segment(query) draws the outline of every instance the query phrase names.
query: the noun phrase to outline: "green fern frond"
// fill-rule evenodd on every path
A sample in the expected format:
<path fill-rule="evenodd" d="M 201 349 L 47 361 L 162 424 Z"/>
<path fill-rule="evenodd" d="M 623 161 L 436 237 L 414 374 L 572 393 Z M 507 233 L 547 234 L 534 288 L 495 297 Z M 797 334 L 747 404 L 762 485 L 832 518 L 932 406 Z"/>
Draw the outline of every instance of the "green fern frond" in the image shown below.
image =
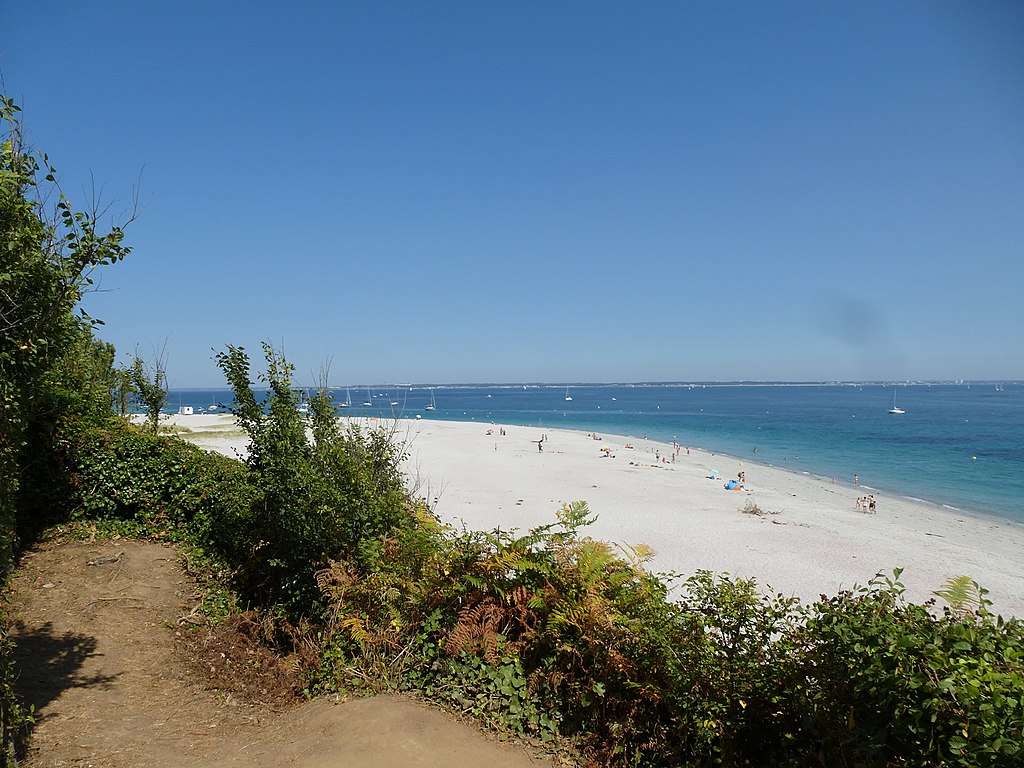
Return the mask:
<path fill-rule="evenodd" d="M 619 544 L 618 547 L 623 554 L 627 561 L 634 569 L 638 569 L 651 560 L 656 554 L 654 549 L 650 546 L 646 544 L 629 545 Z"/>
<path fill-rule="evenodd" d="M 340 628 L 348 633 L 349 637 L 357 643 L 361 645 L 366 641 L 368 634 L 364 620 L 360 617 L 356 616 L 352 616 L 344 619 L 339 622 Z"/>
<path fill-rule="evenodd" d="M 976 611 L 980 613 L 986 613 L 986 606 L 991 603 L 985 597 L 987 591 L 974 580 L 967 576 L 955 576 L 949 578 L 945 583 L 942 588 L 933 592 L 934 595 L 946 601 L 954 613 L 963 614 Z"/>
<path fill-rule="evenodd" d="M 522 552 L 511 550 L 498 552 L 489 558 L 480 561 L 478 565 L 480 569 L 486 572 L 497 573 L 503 573 L 513 570 L 518 569 L 519 565 L 523 558 Z"/>
<path fill-rule="evenodd" d="M 589 507 L 585 501 L 577 501 L 563 505 L 556 515 L 559 524 L 564 528 L 567 535 L 572 538 L 579 529 L 590 525 L 598 519 L 596 515 L 590 517 Z"/>

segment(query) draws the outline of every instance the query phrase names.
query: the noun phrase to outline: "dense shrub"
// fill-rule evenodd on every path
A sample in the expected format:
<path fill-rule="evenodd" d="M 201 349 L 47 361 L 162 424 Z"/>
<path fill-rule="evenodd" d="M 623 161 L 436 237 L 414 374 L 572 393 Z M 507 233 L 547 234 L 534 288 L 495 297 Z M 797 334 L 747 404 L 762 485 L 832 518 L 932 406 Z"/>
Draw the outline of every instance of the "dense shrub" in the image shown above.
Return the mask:
<path fill-rule="evenodd" d="M 250 482 L 259 493 L 249 516 L 258 538 L 245 560 L 238 563 L 242 587 L 261 604 L 280 604 L 292 615 L 315 615 L 323 609 L 322 596 L 313 575 L 332 560 L 344 560 L 361 572 L 370 572 L 384 555 L 384 538 L 418 524 L 400 472 L 401 449 L 379 431 L 365 432 L 356 427 L 342 431 L 330 396 L 323 390 L 312 399 L 309 424 L 298 410 L 298 400 L 291 381 L 293 367 L 269 345 L 263 345 L 268 371 L 259 377 L 269 385 L 266 401 L 258 401 L 250 386 L 250 361 L 244 349 L 231 347 L 216 357 L 236 397 L 235 415 L 249 439 L 246 461 Z"/>
<path fill-rule="evenodd" d="M 132 424 L 114 418 L 107 423 L 68 430 L 61 435 L 57 457 L 64 480 L 59 493 L 52 493 L 51 522 L 62 520 L 118 522 L 123 530 L 133 530 L 149 536 L 189 537 L 230 563 L 244 560 L 254 534 L 248 519 L 256 493 L 249 484 L 245 468 L 239 461 L 200 449 L 175 437 L 155 436 Z"/>
<path fill-rule="evenodd" d="M 587 507 L 579 503 L 562 509 L 557 523 L 527 532 L 455 532 L 436 525 L 428 537 L 391 539 L 388 561 L 408 566 L 361 573 L 338 561 L 318 576 L 333 606 L 325 629 L 324 666 L 318 684 L 326 688 L 397 686 L 416 691 L 511 730 L 536 737 L 573 736 L 600 764 L 650 766 L 879 766 L 1012 765 L 1020 761 L 1024 636 L 1017 621 L 1004 622 L 982 611 L 942 611 L 902 603 L 900 582 L 879 578 L 868 586 L 804 608 L 795 599 L 762 595 L 755 582 L 700 572 L 683 582 L 671 600 L 667 582 L 643 571 L 644 551 L 620 551 L 582 536 Z"/>
<path fill-rule="evenodd" d="M 938 616 L 927 607 L 903 602 L 898 570 L 893 579 L 880 576 L 866 586 L 814 604 L 796 636 L 802 684 L 797 692 L 803 720 L 801 737 L 807 749 L 827 756 L 827 765 L 852 766 L 1005 766 L 1024 763 L 1024 629 L 1019 622 L 994 618 L 983 609 L 976 612 L 944 610 Z"/>
<path fill-rule="evenodd" d="M 757 765 L 763 755 L 783 751 L 782 718 L 782 660 L 790 653 L 787 643 L 792 601 L 761 597 L 754 584 L 700 573 L 684 584 L 682 602 L 669 601 L 667 584 L 641 567 L 649 553 L 643 548 L 620 550 L 583 536 L 580 531 L 588 522 L 586 504 L 564 506 L 555 523 L 526 532 L 456 532 L 436 526 L 431 541 L 394 539 L 391 559 L 410 563 L 414 568 L 405 579 L 393 571 L 357 574 L 340 562 L 320 573 L 320 583 L 334 603 L 322 685 L 343 687 L 373 678 L 418 691 L 523 734 L 546 738 L 559 734 L 577 737 L 594 755 L 611 764 L 671 765 L 699 761 Z"/>

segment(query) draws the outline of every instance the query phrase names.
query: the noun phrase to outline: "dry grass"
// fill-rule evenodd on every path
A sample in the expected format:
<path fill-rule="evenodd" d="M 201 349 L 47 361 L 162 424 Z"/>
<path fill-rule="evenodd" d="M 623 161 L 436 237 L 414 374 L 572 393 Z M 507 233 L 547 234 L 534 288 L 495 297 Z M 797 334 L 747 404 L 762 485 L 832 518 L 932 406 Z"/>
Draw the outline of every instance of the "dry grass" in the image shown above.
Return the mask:
<path fill-rule="evenodd" d="M 765 510 L 759 507 L 755 502 L 748 500 L 739 511 L 744 514 L 761 517 L 778 514 L 778 512 L 776 512 Z"/>

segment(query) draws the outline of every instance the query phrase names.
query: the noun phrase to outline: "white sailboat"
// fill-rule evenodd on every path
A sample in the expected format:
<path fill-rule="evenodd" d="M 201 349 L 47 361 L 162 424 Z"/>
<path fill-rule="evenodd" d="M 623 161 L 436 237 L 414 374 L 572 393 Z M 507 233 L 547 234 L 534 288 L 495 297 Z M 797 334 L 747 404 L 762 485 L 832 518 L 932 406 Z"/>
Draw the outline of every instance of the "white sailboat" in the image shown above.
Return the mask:
<path fill-rule="evenodd" d="M 351 399 L 350 388 L 346 386 L 346 400 L 338 405 L 341 408 L 350 408 L 352 404 Z"/>
<path fill-rule="evenodd" d="M 431 411 L 435 410 L 436 406 L 435 398 L 433 389 L 431 389 L 431 403 L 424 406 L 424 410 Z"/>
<path fill-rule="evenodd" d="M 889 410 L 888 411 L 889 414 L 904 414 L 907 412 L 896 405 L 896 388 L 894 387 L 893 393 Z"/>
<path fill-rule="evenodd" d="M 566 388 L 565 401 L 572 401 L 573 399 L 572 397 L 569 393 L 569 387 L 567 386 Z"/>

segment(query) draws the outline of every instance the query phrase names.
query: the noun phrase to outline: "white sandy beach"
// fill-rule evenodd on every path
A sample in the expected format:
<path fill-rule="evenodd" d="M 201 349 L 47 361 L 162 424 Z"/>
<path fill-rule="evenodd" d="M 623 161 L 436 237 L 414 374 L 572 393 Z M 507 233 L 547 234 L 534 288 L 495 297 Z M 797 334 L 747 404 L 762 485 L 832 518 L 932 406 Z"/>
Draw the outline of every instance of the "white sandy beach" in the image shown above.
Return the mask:
<path fill-rule="evenodd" d="M 688 575 L 701 568 L 757 579 L 764 587 L 807 600 L 870 580 L 876 572 L 902 566 L 908 599 L 922 603 L 951 576 L 969 575 L 990 591 L 993 612 L 1024 617 L 1024 527 L 850 486 L 690 448 L 681 450 L 673 464 L 671 445 L 640 439 L 602 435 L 600 441 L 580 432 L 479 423 L 407 420 L 396 422 L 396 437 L 408 440 L 407 473 L 419 494 L 429 499 L 441 520 L 473 529 L 524 529 L 554 521 L 554 512 L 564 501 L 585 500 L 598 519 L 588 530 L 593 537 L 617 543 L 650 545 L 657 552 L 650 569 Z M 193 430 L 182 437 L 229 455 L 244 449 L 245 441 L 228 415 L 171 417 L 170 421 Z M 874 493 L 878 510 L 873 516 L 855 508 L 857 496 Z M 728 492 L 722 485 L 745 471 L 745 490 Z M 750 501 L 769 514 L 757 517 L 739 511 Z M 717 480 L 708 478 L 712 467 L 721 471 Z M 542 453 L 535 441 L 546 435 Z M 656 461 L 656 453 L 670 461 Z"/>

